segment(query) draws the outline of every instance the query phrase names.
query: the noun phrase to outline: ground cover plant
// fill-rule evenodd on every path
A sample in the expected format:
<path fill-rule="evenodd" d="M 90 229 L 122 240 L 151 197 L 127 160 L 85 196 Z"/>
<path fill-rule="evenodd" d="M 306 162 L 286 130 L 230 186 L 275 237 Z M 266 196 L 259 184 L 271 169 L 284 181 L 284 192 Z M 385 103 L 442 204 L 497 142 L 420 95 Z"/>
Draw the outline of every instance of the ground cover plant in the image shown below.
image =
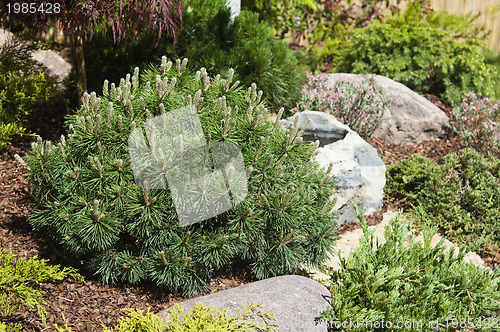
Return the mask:
<path fill-rule="evenodd" d="M 463 244 L 474 243 L 484 237 L 487 241 L 478 248 L 478 253 L 490 261 L 496 262 L 500 261 L 499 247 L 500 235 L 498 231 L 500 223 L 500 160 L 492 156 L 488 157 L 481 156 L 477 151 L 470 149 L 464 149 L 457 154 L 453 153 L 446 156 L 443 165 L 439 165 L 425 157 L 416 155 L 393 165 L 387 169 L 387 196 L 392 199 L 400 199 L 405 198 L 413 207 L 412 212 L 424 213 L 427 220 L 438 226 L 445 236 L 456 243 Z"/>
<path fill-rule="evenodd" d="M 294 273 L 301 263 L 317 266 L 325 260 L 335 238 L 334 200 L 330 199 L 334 190 L 333 179 L 311 159 L 318 146 L 302 141 L 301 132 L 295 125 L 290 131 L 281 129 L 278 119 L 274 125 L 265 119 L 266 109 L 261 99 L 263 94 L 255 85 L 243 90 L 232 80 L 233 72 L 226 78 L 210 78 L 204 68 L 194 73 L 187 66 L 187 59 L 173 64 L 163 57 L 161 66 L 147 71 L 139 78 L 139 69 L 115 86 L 106 82 L 101 97 L 87 93 L 83 107 L 68 120 L 69 135 L 56 144 L 40 139 L 33 146 L 32 154 L 25 157 L 29 169 L 33 195 L 41 209 L 28 219 L 35 228 L 45 228 L 67 254 L 82 260 L 106 282 L 122 281 L 132 283 L 148 280 L 190 294 L 206 289 L 208 281 L 223 270 L 227 271 L 235 260 L 243 260 L 251 266 L 253 275 L 260 279 L 276 275 Z M 231 142 L 240 146 L 246 170 L 248 194 L 243 201 L 227 212 L 197 224 L 181 227 L 170 192 L 136 185 L 128 152 L 128 136 L 147 120 L 181 107 L 197 110 L 205 136 L 212 142 Z M 162 169 L 164 162 L 160 153 L 158 157 L 148 156 L 146 165 L 153 163 Z M 188 142 L 190 137 L 179 138 Z"/>
<path fill-rule="evenodd" d="M 375 84 L 371 78 L 362 79 L 361 82 L 355 81 L 343 80 L 332 84 L 328 84 L 328 75 L 324 74 L 314 75 L 307 72 L 308 83 L 302 87 L 302 98 L 291 112 L 298 112 L 306 110 L 320 111 L 328 113 L 334 116 L 341 122 L 347 125 L 361 136 L 366 138 L 372 134 L 379 122 L 384 110 L 392 104 L 392 100 L 386 97 L 380 88 Z"/>
<path fill-rule="evenodd" d="M 98 91 L 104 80 L 117 81 L 138 66 L 144 68 L 154 59 L 165 55 L 171 60 L 186 57 L 190 59 L 192 65 L 198 68 L 205 67 L 210 75 L 214 76 L 218 74 L 227 75 L 230 68 L 235 68 L 238 79 L 244 86 L 255 83 L 266 92 L 265 98 L 271 106 L 277 109 L 284 107 L 288 110 L 294 106 L 300 95 L 300 86 L 305 80 L 306 67 L 299 63 L 294 51 L 290 50 L 288 43 L 274 36 L 266 22 L 259 22 L 258 14 L 243 10 L 233 21 L 225 0 L 190 0 L 185 2 L 183 13 L 183 25 L 175 39 L 165 37 L 160 39 L 157 44 L 148 37 L 131 35 L 121 45 L 114 45 L 111 36 L 103 37 L 99 34 L 86 44 L 85 50 L 89 91 Z"/>
<path fill-rule="evenodd" d="M 456 107 L 452 115 L 451 122 L 455 130 L 460 136 L 462 140 L 472 147 L 479 151 L 484 155 L 491 154 L 500 158 L 500 100 L 494 100 L 490 98 L 478 98 L 474 92 L 469 92 L 462 101 L 459 107 Z"/>
<path fill-rule="evenodd" d="M 255 304 L 245 305 L 243 309 L 239 309 L 237 315 L 228 315 L 228 309 L 223 310 L 219 310 L 197 304 L 191 312 L 185 312 L 182 305 L 175 304 L 168 314 L 170 319 L 169 320 L 161 319 L 153 313 L 148 310 L 144 312 L 132 309 L 124 309 L 127 313 L 128 317 L 124 317 L 119 320 L 117 325 L 113 327 L 103 327 L 103 332 L 157 332 L 161 331 L 170 332 L 202 332 L 206 331 L 221 332 L 225 332 L 229 331 L 236 332 L 267 332 L 276 331 L 277 325 L 271 323 L 275 316 L 264 311 L 262 306 Z M 70 332 L 73 330 L 67 326 L 63 327 L 56 326 L 58 332 Z M 256 318 L 262 319 L 263 323 L 257 324 Z"/>
<path fill-rule="evenodd" d="M 16 322 L 14 315 L 19 309 L 22 304 L 36 309 L 45 326 L 45 319 L 46 311 L 42 305 L 43 301 L 42 296 L 44 292 L 32 287 L 33 283 L 45 282 L 49 280 L 61 280 L 70 276 L 76 279 L 84 281 L 74 268 L 65 267 L 61 270 L 59 266 L 52 266 L 47 264 L 49 260 L 38 260 L 37 257 L 26 259 L 25 258 L 15 259 L 17 257 L 11 252 L 6 254 L 4 249 L 0 249 L 0 331 L 17 331 L 21 329 L 21 325 Z"/>
<path fill-rule="evenodd" d="M 353 331 L 433 331 L 437 330 L 452 331 L 475 326 L 477 330 L 489 330 L 496 327 L 497 321 L 491 315 L 500 309 L 499 269 L 492 270 L 476 266 L 463 260 L 466 253 L 474 248 L 478 243 L 468 246 L 462 245 L 457 253 L 453 248 L 446 252 L 442 240 L 435 246 L 431 246 L 431 240 L 438 228 L 429 226 L 430 220 L 421 219 L 426 225 L 423 231 L 424 243 L 417 242 L 412 234 L 409 238 L 411 226 L 405 225 L 400 214 L 385 227 L 385 243 L 381 244 L 375 239 L 373 232 L 361 218 L 363 236 L 360 240 L 360 246 L 346 259 L 341 259 L 341 270 L 331 271 L 331 285 L 332 307 L 320 314 L 321 319 L 328 321 L 332 331 L 348 330 Z"/>

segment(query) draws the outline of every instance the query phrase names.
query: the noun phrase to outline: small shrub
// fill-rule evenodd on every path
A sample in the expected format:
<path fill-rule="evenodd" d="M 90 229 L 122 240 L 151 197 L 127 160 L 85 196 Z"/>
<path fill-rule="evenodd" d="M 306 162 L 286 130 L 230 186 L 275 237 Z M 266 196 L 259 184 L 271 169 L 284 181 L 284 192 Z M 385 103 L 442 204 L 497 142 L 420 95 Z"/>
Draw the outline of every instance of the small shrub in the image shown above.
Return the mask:
<path fill-rule="evenodd" d="M 425 227 L 423 232 L 424 243 L 417 242 L 413 235 L 408 240 L 409 228 L 400 219 L 400 214 L 385 229 L 385 243 L 381 244 L 377 242 L 365 222 L 361 222 L 364 234 L 360 241 L 360 246 L 345 259 L 341 259 L 341 270 L 331 271 L 331 285 L 332 307 L 320 314 L 321 319 L 328 321 L 333 330 L 340 331 L 342 326 L 350 331 L 434 331 L 438 328 L 445 331 L 455 331 L 459 328 L 470 327 L 469 323 L 484 327 L 487 318 L 500 309 L 500 297 L 499 286 L 500 271 L 481 268 L 463 261 L 465 254 L 475 246 L 461 246 L 457 256 L 453 248 L 446 253 L 442 240 L 435 246 L 431 246 L 431 239 L 436 233 L 437 227 Z"/>
<path fill-rule="evenodd" d="M 13 136 L 17 135 L 21 136 L 34 135 L 26 132 L 26 129 L 16 124 L 11 123 L 7 124 L 0 122 L 0 150 L 9 145 Z M 0 110 L 1 112 L 1 108 L 0 106 Z"/>
<path fill-rule="evenodd" d="M 21 304 L 37 309 L 38 313 L 41 318 L 45 326 L 46 324 L 46 311 L 41 304 L 45 302 L 42 300 L 43 291 L 31 287 L 32 284 L 42 282 L 49 280 L 61 280 L 69 276 L 83 281 L 83 278 L 72 268 L 65 268 L 61 270 L 58 266 L 51 266 L 47 264 L 48 260 L 38 260 L 36 255 L 34 258 L 26 259 L 24 258 L 13 260 L 17 256 L 10 252 L 6 254 L 4 249 L 0 249 L 0 315 L 4 321 L 8 322 L 8 318 L 18 310 Z M 21 329 L 20 324 L 8 323 L 2 325 L 0 321 L 0 330 L 9 331 L 16 331 Z"/>
<path fill-rule="evenodd" d="M 432 93 L 440 96 L 453 106 L 459 104 L 465 94 L 470 91 L 475 91 L 480 97 L 495 97 L 497 83 L 496 78 L 496 68 L 486 62 L 484 51 L 485 45 L 481 40 L 474 38 L 462 38 L 462 34 L 456 34 L 454 28 L 447 29 L 437 23 L 433 25 L 411 10 L 402 15 L 391 16 L 384 22 L 374 23 L 364 28 L 355 30 L 348 42 L 343 45 L 343 50 L 333 70 L 337 72 L 378 74 L 388 77 L 404 84 L 414 90 L 424 93 Z"/>
<path fill-rule="evenodd" d="M 427 220 L 438 226 L 446 238 L 461 244 L 474 243 L 482 237 L 487 239 L 484 245 L 478 248 L 478 252 L 490 260 L 498 261 L 499 257 L 500 231 L 500 160 L 494 157 L 483 158 L 478 152 L 471 149 L 463 149 L 459 155 L 453 154 L 446 155 L 442 167 L 428 158 L 416 155 L 393 165 L 387 169 L 387 195 L 392 199 L 407 197 L 407 201 L 414 206 L 413 213 L 420 211 L 426 215 Z"/>
<path fill-rule="evenodd" d="M 484 154 L 490 153 L 500 158 L 500 100 L 495 101 L 490 98 L 478 98 L 473 92 L 469 92 L 463 100 L 460 106 L 454 109 L 453 115 L 451 121 L 455 130 L 460 136 L 463 141 L 472 147 Z"/>
<path fill-rule="evenodd" d="M 36 64 L 29 56 L 35 47 L 32 43 L 13 38 L 9 40 L 0 47 L 0 99 L 2 103 L 2 108 L 0 114 L 0 120 L 6 124 L 11 123 L 23 124 L 23 123 L 31 113 L 33 104 L 45 101 L 55 93 L 56 85 L 56 81 L 43 72 L 41 67 Z"/>
<path fill-rule="evenodd" d="M 302 97 L 293 111 L 297 112 L 307 110 L 322 111 L 333 115 L 341 122 L 346 124 L 363 137 L 369 137 L 376 128 L 385 108 L 389 107 L 393 102 L 385 97 L 380 88 L 373 83 L 372 79 L 364 79 L 360 82 L 347 80 L 336 82 L 331 86 L 327 84 L 328 74 L 313 75 L 308 73 L 308 83 L 302 88 Z"/>
<path fill-rule="evenodd" d="M 41 209 L 30 217 L 29 222 L 36 228 L 45 228 L 56 242 L 70 254 L 84 260 L 106 282 L 122 281 L 132 283 L 148 280 L 187 293 L 196 293 L 208 287 L 207 281 L 222 271 L 227 271 L 233 261 L 242 260 L 251 267 L 253 275 L 260 279 L 276 275 L 292 273 L 303 263 L 316 266 L 325 260 L 335 237 L 334 202 L 331 198 L 334 188 L 333 180 L 312 158 L 317 146 L 304 142 L 296 125 L 291 131 L 281 130 L 279 121 L 273 124 L 264 119 L 267 111 L 261 99 L 264 94 L 254 85 L 243 90 L 233 80 L 233 71 L 225 78 L 208 76 L 206 68 L 194 73 L 187 67 L 187 59 L 174 65 L 164 57 L 160 67 L 149 70 L 140 77 L 138 68 L 117 86 L 105 84 L 102 97 L 86 94 L 84 106 L 68 120 L 69 137 L 56 144 L 40 139 L 33 146 L 33 154 L 26 157 L 27 166 L 31 169 L 29 177 L 33 194 Z M 248 194 L 244 200 L 227 212 L 199 223 L 184 227 L 180 226 L 172 195 L 169 190 L 150 189 L 141 182 L 137 186 L 132 169 L 128 144 L 129 135 L 147 120 L 182 107 L 190 107 L 197 111 L 205 137 L 212 142 L 231 142 L 240 146 L 246 171 Z M 159 156 L 146 158 L 142 166 L 162 169 L 165 162 Z M 156 181 L 166 180 L 159 174 L 154 176 Z M 201 211 L 204 206 L 189 205 Z M 205 201 L 211 204 L 209 198 L 204 196 Z"/>
<path fill-rule="evenodd" d="M 42 71 L 41 67 L 30 58 L 30 54 L 35 48 L 34 44 L 14 38 L 8 40 L 0 46 L 0 149 L 10 144 L 11 137 L 17 135 L 30 135 L 23 126 L 28 117 L 31 113 L 34 105 L 40 103 L 48 101 L 50 96 L 53 96 L 56 90 L 56 81 L 48 76 Z"/>

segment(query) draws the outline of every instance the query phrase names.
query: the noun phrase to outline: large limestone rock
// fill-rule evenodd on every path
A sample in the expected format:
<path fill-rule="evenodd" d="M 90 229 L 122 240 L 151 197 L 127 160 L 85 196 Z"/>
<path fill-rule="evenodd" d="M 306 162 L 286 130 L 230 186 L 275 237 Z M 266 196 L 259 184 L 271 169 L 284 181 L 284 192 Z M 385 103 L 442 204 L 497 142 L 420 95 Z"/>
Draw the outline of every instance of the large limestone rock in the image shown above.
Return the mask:
<path fill-rule="evenodd" d="M 303 111 L 283 121 L 284 127 L 289 127 L 295 122 L 295 117 L 299 115 L 298 127 L 302 128 L 308 120 L 310 122 L 304 133 L 304 140 L 320 140 L 320 148 L 316 159 L 320 165 L 326 168 L 333 162 L 331 176 L 336 178 L 337 189 L 336 193 L 337 201 L 335 207 L 338 212 L 339 223 L 357 220 L 352 204 L 356 204 L 360 210 L 365 210 L 367 215 L 381 209 L 383 205 L 383 189 L 385 185 L 385 165 L 375 149 L 347 126 L 341 123 L 333 116 L 323 112 Z"/>
<path fill-rule="evenodd" d="M 402 84 L 383 76 L 377 75 L 337 74 L 330 74 L 328 80 L 328 85 L 343 80 L 348 80 L 361 81 L 364 77 L 373 76 L 374 83 L 379 86 L 388 97 L 394 100 L 393 105 L 383 113 L 381 120 L 373 135 L 384 139 L 387 143 L 407 145 L 435 139 L 444 135 L 450 130 L 449 120 L 445 113 L 425 98 Z"/>
<path fill-rule="evenodd" d="M 282 276 L 270 278 L 212 294 L 195 298 L 182 302 L 185 311 L 192 311 L 197 303 L 222 310 L 229 307 L 229 315 L 236 315 L 238 308 L 243 308 L 244 303 L 257 303 L 265 306 L 266 311 L 275 314 L 276 320 L 272 322 L 279 325 L 277 331 L 282 332 L 327 332 L 327 324 L 323 322 L 316 325 L 315 319 L 321 311 L 328 309 L 330 305 L 330 293 L 325 286 L 311 279 L 295 275 L 290 276 Z M 156 314 L 161 318 L 169 318 L 168 308 Z"/>
<path fill-rule="evenodd" d="M 61 81 L 67 79 L 71 70 L 71 65 L 63 59 L 60 55 L 55 52 L 51 50 L 38 50 L 32 53 L 32 57 L 37 61 L 43 65 L 46 69 L 47 74 L 51 76 L 57 76 Z"/>

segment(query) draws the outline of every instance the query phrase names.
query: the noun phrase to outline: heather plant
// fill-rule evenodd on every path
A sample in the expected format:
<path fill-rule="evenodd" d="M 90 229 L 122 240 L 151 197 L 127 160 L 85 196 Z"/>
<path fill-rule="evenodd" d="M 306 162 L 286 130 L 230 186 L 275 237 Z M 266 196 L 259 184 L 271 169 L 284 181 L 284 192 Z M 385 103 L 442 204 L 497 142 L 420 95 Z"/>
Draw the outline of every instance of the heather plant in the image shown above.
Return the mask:
<path fill-rule="evenodd" d="M 48 280 L 62 280 L 70 276 L 83 282 L 83 278 L 77 273 L 75 269 L 66 267 L 62 269 L 58 266 L 52 266 L 47 264 L 49 260 L 38 260 L 37 256 L 29 259 L 22 258 L 16 259 L 16 255 L 11 252 L 5 254 L 5 249 L 0 249 L 0 331 L 17 331 L 21 329 L 20 323 L 14 323 L 13 317 L 18 310 L 21 304 L 26 305 L 37 310 L 38 314 L 41 318 L 45 326 L 46 324 L 46 311 L 42 305 L 44 301 L 42 297 L 44 291 L 32 287 L 36 283 L 44 282 Z"/>
<path fill-rule="evenodd" d="M 460 136 L 462 140 L 470 146 L 485 154 L 491 153 L 500 158 L 500 100 L 495 101 L 490 98 L 478 98 L 475 93 L 469 92 L 465 97 L 459 107 L 454 109 L 451 121 L 455 130 Z"/>
<path fill-rule="evenodd" d="M 496 327 L 497 321 L 492 315 L 500 309 L 499 269 L 492 270 L 464 262 L 464 257 L 467 252 L 476 248 L 478 244 L 473 242 L 468 246 L 462 245 L 457 253 L 453 248 L 445 252 L 444 239 L 434 246 L 430 242 L 438 228 L 426 226 L 423 231 L 423 243 L 417 241 L 409 231 L 411 225 L 407 226 L 399 213 L 385 228 L 384 234 L 386 242 L 382 244 L 373 235 L 374 229 L 369 230 L 367 224 L 361 219 L 363 234 L 358 248 L 350 254 L 347 259 L 341 259 L 341 270 L 330 271 L 332 307 L 321 313 L 320 318 L 329 322 L 332 330 L 371 331 L 453 331 L 474 327 L 480 330 L 489 330 Z M 426 223 L 430 222 L 422 218 L 421 222 Z"/>
<path fill-rule="evenodd" d="M 423 156 L 415 155 L 389 167 L 387 171 L 387 180 L 386 193 L 389 199 L 404 199 L 411 205 L 411 214 L 425 214 L 426 219 L 438 227 L 445 237 L 459 244 L 476 243 L 482 236 L 486 239 L 485 243 L 478 248 L 478 252 L 487 260 L 499 262 L 500 224 L 500 160 L 492 156 L 486 157 L 481 156 L 477 151 L 470 149 L 463 149 L 458 155 L 453 153 L 446 156 L 443 165 L 439 165 L 435 162 Z"/>
<path fill-rule="evenodd" d="M 83 261 L 107 283 L 119 281 L 134 283 L 149 280 L 157 284 L 191 294 L 206 289 L 211 278 L 230 269 L 232 263 L 239 261 L 250 267 L 253 275 L 258 279 L 295 272 L 301 263 L 317 267 L 325 260 L 335 238 L 334 185 L 328 174 L 312 159 L 318 145 L 302 141 L 302 131 L 295 124 L 290 131 L 281 129 L 279 120 L 272 124 L 265 119 L 266 109 L 262 100 L 263 94 L 254 83 L 247 89 L 240 88 L 231 69 L 227 77 L 210 77 L 204 68 L 194 72 L 187 66 L 187 59 L 172 64 L 164 56 L 160 67 L 153 67 L 140 75 L 138 68 L 117 85 L 105 82 L 102 96 L 86 93 L 83 107 L 67 120 L 69 136 L 54 144 L 40 139 L 32 145 L 33 153 L 26 157 L 25 166 L 30 169 L 31 191 L 41 209 L 28 219 L 36 229 L 45 228 L 54 241 L 69 256 Z M 240 147 L 246 175 L 247 195 L 231 209 L 201 222 L 181 227 L 174 203 L 175 196 L 168 190 L 163 190 L 136 179 L 132 169 L 128 143 L 130 134 L 154 117 L 166 117 L 170 112 L 185 107 L 198 116 L 205 137 L 211 146 L 227 141 Z M 140 164 L 145 167 L 144 172 L 154 172 L 183 159 L 171 160 L 158 151 L 158 155 L 145 154 Z M 211 190 L 195 191 L 202 197 L 188 206 L 197 214 L 203 212 L 202 206 L 216 206 L 210 199 Z M 176 148 L 188 148 L 191 137 L 176 137 Z M 153 178 L 155 182 L 174 183 L 160 173 Z M 200 151 L 185 150 L 198 157 Z M 213 184 L 205 181 L 203 186 Z"/>
<path fill-rule="evenodd" d="M 385 109 L 391 105 L 392 101 L 386 97 L 380 88 L 374 84 L 372 78 L 365 78 L 360 81 L 347 79 L 332 83 L 328 81 L 328 75 L 324 74 L 314 75 L 307 72 L 308 82 L 302 89 L 302 97 L 295 108 L 291 111 L 297 112 L 305 110 L 312 110 L 325 112 L 335 116 L 338 120 L 347 125 L 363 137 L 369 137 L 375 129 Z"/>

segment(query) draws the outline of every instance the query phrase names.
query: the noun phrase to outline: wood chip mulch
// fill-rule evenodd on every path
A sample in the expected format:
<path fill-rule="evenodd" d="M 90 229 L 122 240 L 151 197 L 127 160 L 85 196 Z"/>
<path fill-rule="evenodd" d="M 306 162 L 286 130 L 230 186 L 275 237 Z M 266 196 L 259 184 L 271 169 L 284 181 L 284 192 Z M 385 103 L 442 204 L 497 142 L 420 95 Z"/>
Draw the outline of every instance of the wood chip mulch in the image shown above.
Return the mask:
<path fill-rule="evenodd" d="M 48 326 L 44 327 L 35 310 L 25 306 L 20 307 L 19 313 L 8 319 L 20 322 L 24 331 L 55 331 L 53 324 L 61 326 L 67 324 L 75 331 L 100 331 L 102 324 L 109 326 L 115 324 L 118 318 L 124 316 L 121 309 L 130 307 L 144 310 L 149 308 L 156 313 L 173 303 L 187 299 L 177 294 L 169 292 L 153 286 L 105 285 L 92 275 L 85 275 L 85 283 L 69 279 L 58 282 L 47 282 L 36 285 L 45 292 L 43 297 L 47 311 L 47 320 Z M 51 248 L 48 237 L 44 232 L 33 230 L 27 221 L 28 216 L 37 209 L 29 194 L 27 178 L 28 173 L 14 159 L 14 154 L 24 155 L 30 151 L 30 144 L 34 141 L 34 137 L 14 138 L 12 145 L 0 151 L 0 247 L 21 257 L 31 258 L 36 255 L 40 258 L 49 260 L 49 264 L 64 264 Z M 387 164 L 391 164 L 418 152 L 439 162 L 446 153 L 458 151 L 463 145 L 454 137 L 407 146 L 391 145 L 376 137 L 366 140 L 376 148 Z M 65 114 L 65 109 L 40 109 L 26 126 L 46 139 L 57 140 L 64 131 L 62 122 Z M 237 275 L 213 280 L 211 284 L 211 293 L 230 288 L 252 281 L 247 272 L 243 271 Z M 384 210 L 366 218 L 369 224 L 377 224 L 381 219 Z M 360 227 L 354 223 L 349 223 L 341 227 L 342 233 L 353 227 Z"/>

